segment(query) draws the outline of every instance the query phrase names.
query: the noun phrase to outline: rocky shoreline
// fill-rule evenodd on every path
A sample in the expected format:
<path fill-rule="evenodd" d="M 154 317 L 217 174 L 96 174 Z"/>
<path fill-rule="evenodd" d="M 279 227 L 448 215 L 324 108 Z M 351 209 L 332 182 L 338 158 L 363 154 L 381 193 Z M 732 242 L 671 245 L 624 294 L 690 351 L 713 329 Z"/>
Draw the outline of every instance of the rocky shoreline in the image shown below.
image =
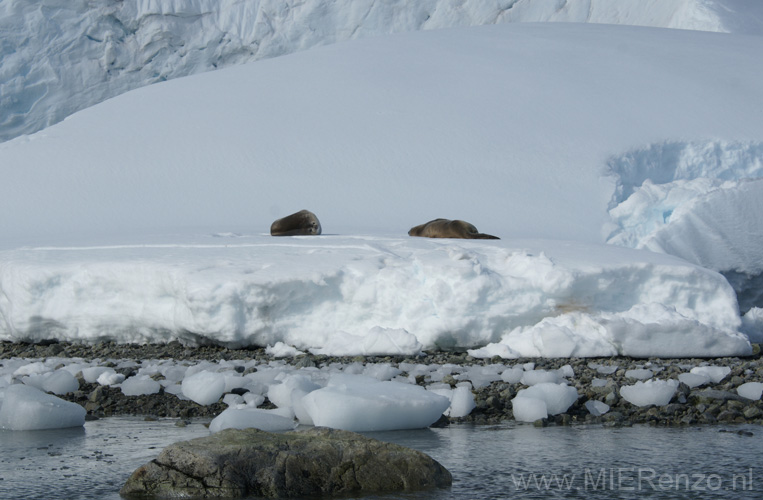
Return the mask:
<path fill-rule="evenodd" d="M 754 401 L 740 397 L 734 389 L 747 382 L 763 382 L 763 358 L 760 352 L 760 346 L 756 344 L 753 356 L 741 358 L 689 359 L 586 358 L 491 360 L 475 359 L 464 353 L 436 352 L 414 357 L 400 356 L 336 357 L 303 355 L 282 360 L 296 367 L 318 367 L 331 364 L 372 363 L 398 365 L 402 363 L 434 365 L 484 366 L 495 364 L 514 366 L 533 363 L 536 370 L 557 370 L 568 364 L 574 374 L 567 382 L 576 388 L 580 396 L 566 413 L 535 422 L 535 425 L 568 425 L 581 423 L 620 426 L 643 424 L 659 426 L 675 426 L 740 423 L 763 425 L 763 400 Z M 86 361 L 99 360 L 125 360 L 172 359 L 176 361 L 255 361 L 265 364 L 274 359 L 261 348 L 233 349 L 217 346 L 188 347 L 178 343 L 140 345 L 105 342 L 93 344 L 77 344 L 60 342 L 32 343 L 1 342 L 0 347 L 0 360 L 14 358 L 40 359 L 53 358 L 81 358 Z M 80 376 L 80 390 L 60 397 L 84 406 L 90 419 L 121 415 L 139 415 L 148 418 L 177 418 L 179 426 L 194 418 L 212 419 L 227 407 L 221 402 L 205 406 L 162 392 L 141 396 L 125 396 L 119 388 L 88 383 Z M 624 400 L 620 395 L 619 388 L 637 381 L 625 375 L 628 371 L 648 368 L 654 372 L 654 379 L 675 379 L 691 367 L 702 365 L 729 367 L 730 373 L 720 381 L 693 388 L 681 383 L 670 403 L 664 406 L 636 406 Z M 435 425 L 447 425 L 452 422 L 469 422 L 477 424 L 494 424 L 513 420 L 511 400 L 525 385 L 498 380 L 473 390 L 476 406 L 467 417 L 454 418 L 444 417 Z M 584 405 L 589 399 L 605 402 L 611 409 L 601 416 L 593 416 Z M 458 381 L 449 375 L 442 382 L 455 386 Z M 121 368 L 122 373 L 129 378 L 133 368 Z M 425 380 L 416 379 L 417 383 L 425 386 Z M 264 408 L 273 407 L 266 399 Z"/>

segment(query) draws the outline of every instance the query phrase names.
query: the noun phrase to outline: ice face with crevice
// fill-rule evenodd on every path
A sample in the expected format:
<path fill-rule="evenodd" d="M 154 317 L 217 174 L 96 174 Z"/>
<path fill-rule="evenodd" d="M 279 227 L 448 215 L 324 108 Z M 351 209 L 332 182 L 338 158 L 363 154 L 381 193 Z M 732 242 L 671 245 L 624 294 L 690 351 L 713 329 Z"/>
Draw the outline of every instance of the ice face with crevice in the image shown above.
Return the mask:
<path fill-rule="evenodd" d="M 609 170 L 616 180 L 616 190 L 609 207 L 613 228 L 607 239 L 609 243 L 675 255 L 689 261 L 725 273 L 738 295 L 742 312 L 761 305 L 760 278 L 763 268 L 763 254 L 756 249 L 763 247 L 763 219 L 756 215 L 763 212 L 763 141 L 736 142 L 713 140 L 708 141 L 670 142 L 650 145 L 610 159 Z"/>

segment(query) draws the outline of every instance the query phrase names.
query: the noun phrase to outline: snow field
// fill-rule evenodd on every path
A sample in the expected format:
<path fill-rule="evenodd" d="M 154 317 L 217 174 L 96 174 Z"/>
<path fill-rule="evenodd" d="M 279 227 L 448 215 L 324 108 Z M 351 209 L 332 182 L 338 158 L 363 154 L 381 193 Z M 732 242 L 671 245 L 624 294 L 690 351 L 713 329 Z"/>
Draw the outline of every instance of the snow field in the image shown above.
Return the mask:
<path fill-rule="evenodd" d="M 254 427 L 271 431 L 292 429 L 298 425 L 317 425 L 362 432 L 428 427 L 442 416 L 465 417 L 475 408 L 473 389 L 498 381 L 524 385 L 511 401 L 515 420 L 529 422 L 566 412 L 580 396 L 571 384 L 576 375 L 570 364 L 553 371 L 536 369 L 533 362 L 521 365 L 493 364 L 464 366 L 452 364 L 378 363 L 351 363 L 299 368 L 277 359 L 266 363 L 254 361 L 186 362 L 147 360 L 139 363 L 114 360 L 95 360 L 90 362 L 69 358 L 49 358 L 43 361 L 13 359 L 0 361 L 0 427 L 14 431 L 83 425 L 79 411 L 52 394 L 46 394 L 35 386 L 51 380 L 73 380 L 75 385 L 60 394 L 78 389 L 79 385 L 73 373 L 95 382 L 111 371 L 131 368 L 135 373 L 117 385 L 125 395 L 155 394 L 161 387 L 167 393 L 205 405 L 223 400 L 228 406 L 209 426 L 213 432 L 228 428 Z M 621 397 L 636 405 L 666 405 L 680 383 L 673 379 L 640 381 L 620 388 Z M 679 376 L 706 377 L 718 382 L 729 373 L 726 366 L 690 366 Z M 759 399 L 763 384 L 750 382 L 739 387 L 738 394 L 749 399 Z M 585 406 L 595 417 L 606 413 L 610 407 L 600 401 L 588 400 Z M 595 379 L 591 385 L 607 385 L 607 379 Z M 276 409 L 259 408 L 267 399 Z M 649 371 L 660 372 L 661 368 L 650 363 Z M 245 389 L 244 395 L 232 394 L 234 389 Z M 63 392 L 63 383 L 50 385 Z M 116 365 L 106 369 L 103 364 Z"/>

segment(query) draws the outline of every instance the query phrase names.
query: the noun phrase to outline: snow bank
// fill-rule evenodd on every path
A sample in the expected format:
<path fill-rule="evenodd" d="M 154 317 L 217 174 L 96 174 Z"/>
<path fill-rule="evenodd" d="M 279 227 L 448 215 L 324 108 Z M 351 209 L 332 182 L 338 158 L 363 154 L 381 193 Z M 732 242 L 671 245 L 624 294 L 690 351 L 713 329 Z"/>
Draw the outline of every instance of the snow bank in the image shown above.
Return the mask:
<path fill-rule="evenodd" d="M 619 0 L 615 9 L 608 0 L 570 0 L 560 9 L 555 2 L 425 0 L 414 2 L 381 0 L 364 2 L 313 0 L 299 2 L 272 0 L 249 2 L 229 0 L 115 2 L 47 1 L 43 7 L 25 0 L 5 0 L 0 7 L 0 29 L 3 33 L 0 57 L 0 141 L 39 130 L 76 111 L 139 86 L 345 40 L 406 31 L 522 21 L 558 21 L 627 24 L 690 29 L 760 33 L 762 24 L 757 6 L 745 5 L 743 9 L 725 8 L 735 0 L 667 0 L 645 3 L 640 0 Z"/>
<path fill-rule="evenodd" d="M 325 236 L 284 240 L 263 236 L 242 236 L 215 244 L 89 248 L 39 248 L 0 252 L 0 286 L 4 293 L 0 302 L 0 338 L 4 340 L 40 340 L 51 337 L 81 341 L 111 340 L 136 343 L 179 339 L 190 344 L 211 342 L 232 346 L 288 344 L 302 350 L 339 355 L 416 354 L 422 349 L 473 348 L 472 355 L 485 357 L 650 355 L 699 356 L 735 355 L 750 352 L 747 338 L 735 331 L 740 325 L 732 290 L 720 275 L 669 256 L 611 246 L 552 241 L 498 241 L 488 244 L 466 241 L 402 238 Z M 226 383 L 221 374 L 204 371 L 184 379 L 183 394 L 197 402 L 220 399 Z M 483 373 L 472 378 L 488 381 L 500 379 L 497 373 Z"/>
<path fill-rule="evenodd" d="M 84 408 L 78 404 L 65 401 L 55 396 L 45 393 L 34 387 L 23 384 L 16 384 L 5 388 L 0 411 L 0 429 L 17 430 L 34 430 L 76 427 L 84 425 L 86 412 Z"/>

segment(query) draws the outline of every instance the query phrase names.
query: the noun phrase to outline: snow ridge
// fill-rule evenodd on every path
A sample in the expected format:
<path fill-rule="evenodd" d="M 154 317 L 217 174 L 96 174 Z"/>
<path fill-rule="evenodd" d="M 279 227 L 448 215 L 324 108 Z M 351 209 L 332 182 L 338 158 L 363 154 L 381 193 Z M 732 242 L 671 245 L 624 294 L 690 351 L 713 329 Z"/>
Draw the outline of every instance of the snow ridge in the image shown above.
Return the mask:
<path fill-rule="evenodd" d="M 339 1 L 313 0 L 299 1 L 265 0 L 244 3 L 238 0 L 146 0 L 133 2 L 70 0 L 47 0 L 41 3 L 22 0 L 5 0 L 0 8 L 0 142 L 32 133 L 64 119 L 68 115 L 119 94 L 144 85 L 345 40 L 407 31 L 514 22 L 541 22 L 552 21 L 607 23 L 718 31 L 728 31 L 722 19 L 730 10 L 717 8 L 734 0 L 719 0 L 709 3 L 698 0 L 665 0 L 645 2 L 641 0 L 619 0 L 615 8 L 610 0 L 529 1 L 525 0 L 423 0 L 415 2 L 400 0 Z M 742 31 L 761 31 L 755 22 L 725 24 Z"/>
<path fill-rule="evenodd" d="M 589 245 L 570 242 L 499 240 L 490 244 L 406 238 L 316 236 L 283 243 L 265 235 L 249 235 L 224 244 L 179 246 L 149 245 L 114 248 L 42 248 L 0 252 L 0 290 L 14 301 L 0 300 L 0 339 L 33 341 L 54 338 L 91 342 L 101 340 L 137 343 L 178 339 L 191 344 L 217 343 L 234 347 L 283 343 L 320 354 L 348 355 L 390 353 L 413 355 L 424 349 L 478 348 L 492 344 L 496 354 L 508 357 L 541 356 L 552 357 L 629 355 L 642 356 L 654 351 L 667 355 L 746 354 L 750 348 L 746 338 L 735 331 L 741 326 L 732 289 L 720 275 L 667 256 L 606 245 Z"/>

